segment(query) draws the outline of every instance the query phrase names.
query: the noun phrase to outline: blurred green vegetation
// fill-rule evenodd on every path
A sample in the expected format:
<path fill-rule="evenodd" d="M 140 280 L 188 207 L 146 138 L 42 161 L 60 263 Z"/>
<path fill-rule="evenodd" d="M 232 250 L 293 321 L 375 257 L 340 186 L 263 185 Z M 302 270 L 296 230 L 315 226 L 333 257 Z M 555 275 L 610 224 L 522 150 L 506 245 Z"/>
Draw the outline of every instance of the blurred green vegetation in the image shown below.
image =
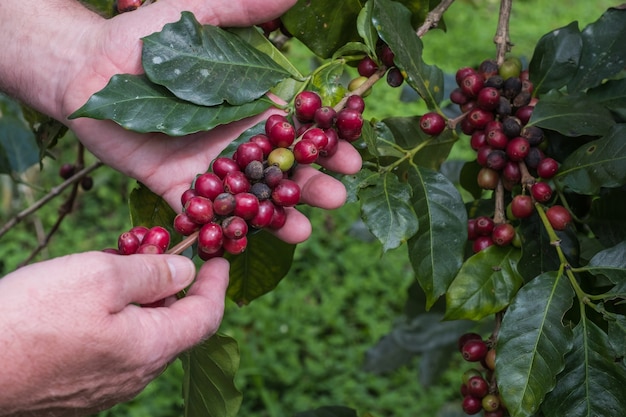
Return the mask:
<path fill-rule="evenodd" d="M 359 214 L 357 205 L 350 204 L 331 213 L 304 207 L 314 226 L 312 238 L 298 247 L 292 271 L 273 292 L 242 308 L 229 303 L 221 330 L 239 340 L 242 358 L 237 383 L 245 395 L 240 415 L 260 417 L 280 417 L 324 405 L 341 404 L 378 416 L 407 415 L 439 416 L 441 407 L 459 410 L 457 393 L 462 365 L 453 357 L 450 368 L 434 386 L 422 387 L 419 383 L 415 362 L 387 375 L 373 375 L 362 370 L 365 351 L 390 330 L 394 320 L 402 314 L 412 274 L 403 247 L 384 255 L 358 221 Z M 48 246 L 35 260 L 40 260 L 80 251 L 97 250 L 114 245 L 120 232 L 131 226 L 126 200 L 135 182 L 104 166 L 93 174 L 95 184 L 92 190 L 79 196 L 73 213 L 64 222 Z M 499 4 L 496 0 L 468 1 L 458 0 L 446 14 L 447 32 L 433 30 L 424 37 L 425 59 L 452 74 L 458 67 L 475 65 L 496 53 L 493 43 Z M 515 46 L 512 53 L 530 60 L 534 45 L 544 33 L 578 19 L 581 27 L 597 19 L 606 8 L 620 2 L 603 0 L 583 1 L 518 0 L 514 3 L 511 21 L 511 39 Z M 35 166 L 22 179 L 25 184 L 15 185 L 3 178 L 0 211 L 2 219 L 6 220 L 35 201 L 60 182 L 57 172 L 62 163 L 75 160 L 75 140 L 68 134 L 44 162 L 43 170 Z M 181 365 L 175 363 L 134 400 L 101 413 L 99 417 L 172 417 L 181 415 Z M 28 255 L 55 220 L 64 193 L 0 238 L 1 275 L 14 270 Z M 380 82 L 366 101 L 368 117 L 415 116 L 424 112 L 422 103 L 405 98 L 406 90 L 390 88 Z M 295 45 L 288 54 L 306 74 L 311 63 L 305 49 Z M 460 142 L 454 157 L 467 155 L 467 146 Z"/>

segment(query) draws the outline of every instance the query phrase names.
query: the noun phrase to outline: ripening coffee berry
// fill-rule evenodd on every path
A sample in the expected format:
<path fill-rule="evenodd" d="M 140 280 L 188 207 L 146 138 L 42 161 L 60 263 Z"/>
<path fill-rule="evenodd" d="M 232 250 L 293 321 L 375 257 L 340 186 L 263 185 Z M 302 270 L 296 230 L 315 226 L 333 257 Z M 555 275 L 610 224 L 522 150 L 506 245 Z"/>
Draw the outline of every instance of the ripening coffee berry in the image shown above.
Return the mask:
<path fill-rule="evenodd" d="M 181 203 L 183 207 L 190 198 L 198 195 L 195 189 L 191 188 L 183 192 L 183 193 L 181 196 Z"/>
<path fill-rule="evenodd" d="M 494 120 L 494 116 L 493 112 L 482 109 L 483 108 L 476 107 L 467 114 L 466 118 L 470 124 L 476 129 L 483 129 L 489 122 Z"/>
<path fill-rule="evenodd" d="M 507 154 L 503 150 L 499 149 L 495 149 L 487 155 L 486 166 L 496 171 L 499 171 L 503 169 L 508 161 Z"/>
<path fill-rule="evenodd" d="M 130 232 L 123 232 L 118 238 L 118 253 L 124 255 L 130 255 L 136 253 L 140 245 L 140 241 L 134 233 Z"/>
<path fill-rule="evenodd" d="M 387 83 L 390 87 L 395 88 L 399 87 L 403 84 L 404 80 L 404 77 L 401 71 L 401 70 L 396 67 L 392 67 L 387 71 L 386 80 Z"/>
<path fill-rule="evenodd" d="M 275 166 L 279 168 L 282 172 L 286 172 L 294 165 L 295 159 L 293 152 L 288 148 L 280 147 L 273 150 L 268 156 L 267 161 L 270 166 Z"/>
<path fill-rule="evenodd" d="M 365 108 L 365 103 L 363 97 L 359 95 L 353 95 L 355 94 L 348 96 L 344 108 L 352 109 L 357 111 L 361 113 L 363 113 L 363 112 Z"/>
<path fill-rule="evenodd" d="M 339 137 L 340 137 L 350 142 L 354 141 L 360 137 L 363 124 L 363 120 L 362 113 L 356 110 L 344 108 L 337 113 L 337 118 L 335 123 Z"/>
<path fill-rule="evenodd" d="M 60 177 L 67 180 L 68 179 L 74 175 L 76 171 L 76 168 L 74 164 L 66 163 L 60 167 L 59 172 Z"/>
<path fill-rule="evenodd" d="M 214 216 L 213 205 L 211 201 L 207 198 L 199 196 L 195 196 L 188 200 L 184 207 L 184 211 L 190 219 L 194 222 L 198 224 L 204 224 L 212 220 Z"/>
<path fill-rule="evenodd" d="M 544 182 L 537 182 L 531 186 L 531 194 L 536 201 L 543 203 L 547 203 L 552 197 L 553 192 L 552 187 L 548 184 Z"/>
<path fill-rule="evenodd" d="M 140 245 L 136 253 L 139 254 L 161 254 L 165 253 L 163 249 L 160 247 L 154 244 L 143 244 L 141 245 Z"/>
<path fill-rule="evenodd" d="M 491 235 L 495 225 L 493 219 L 487 216 L 480 216 L 476 218 L 476 231 L 478 235 L 487 236 Z"/>
<path fill-rule="evenodd" d="M 269 130 L 268 137 L 271 143 L 276 147 L 287 148 L 292 145 L 294 141 L 296 136 L 296 132 L 295 128 L 291 123 L 287 122 L 281 122 L 276 124 Z"/>
<path fill-rule="evenodd" d="M 469 332 L 461 335 L 457 341 L 457 345 L 459 352 L 462 352 L 462 347 L 463 349 L 464 344 L 470 340 L 482 340 L 482 336 L 480 334 L 473 332 Z"/>
<path fill-rule="evenodd" d="M 485 358 L 484 363 L 488 369 L 492 371 L 495 370 L 495 366 L 496 352 L 495 348 L 491 348 L 487 353 L 486 357 Z"/>
<path fill-rule="evenodd" d="M 267 135 L 263 134 L 256 134 L 249 139 L 249 141 L 256 144 L 261 148 L 263 152 L 263 156 L 266 157 L 274 148 Z"/>
<path fill-rule="evenodd" d="M 428 135 L 432 136 L 436 136 L 442 133 L 446 126 L 446 122 L 443 116 L 436 112 L 428 112 L 421 116 L 419 123 L 421 130 Z"/>
<path fill-rule="evenodd" d="M 255 228 L 263 228 L 269 226 L 273 216 L 275 208 L 274 203 L 267 199 L 260 201 L 257 213 L 254 217 L 249 220 L 250 225 Z"/>
<path fill-rule="evenodd" d="M 495 109 L 499 103 L 500 99 L 500 94 L 497 88 L 491 87 L 483 87 L 479 92 L 477 96 L 477 102 L 478 106 L 486 110 L 490 111 Z"/>
<path fill-rule="evenodd" d="M 392 67 L 394 65 L 395 55 L 388 44 L 383 43 L 377 47 L 377 55 L 381 60 L 384 65 L 388 67 Z"/>
<path fill-rule="evenodd" d="M 314 117 L 314 121 L 318 128 L 325 129 L 332 127 L 335 121 L 336 116 L 336 112 L 333 107 L 329 106 L 322 106 L 315 112 Z"/>
<path fill-rule="evenodd" d="M 532 215 L 534 209 L 534 205 L 532 199 L 529 195 L 520 195 L 522 194 L 514 196 L 511 202 L 511 212 L 514 217 L 518 219 L 526 218 Z"/>
<path fill-rule="evenodd" d="M 572 217 L 569 211 L 564 207 L 560 205 L 554 205 L 548 209 L 545 213 L 548 220 L 552 227 L 556 230 L 564 230 L 572 221 Z"/>
<path fill-rule="evenodd" d="M 228 192 L 232 194 L 236 194 L 249 191 L 251 185 L 249 181 L 244 172 L 237 171 L 227 173 L 223 179 L 223 183 L 224 191 Z"/>
<path fill-rule="evenodd" d="M 456 87 L 458 88 L 453 89 L 451 93 L 450 94 L 450 99 L 452 103 L 459 105 L 463 105 L 467 103 L 470 100 L 468 96 L 462 91 L 460 87 Z"/>
<path fill-rule="evenodd" d="M 509 141 L 506 147 L 506 153 L 509 159 L 513 161 L 520 161 L 524 160 L 529 153 L 530 149 L 530 144 L 525 138 L 521 137 L 516 137 Z"/>
<path fill-rule="evenodd" d="M 316 161 L 318 157 L 318 148 L 312 141 L 303 139 L 299 141 L 294 145 L 293 150 L 293 154 L 296 162 L 303 164 L 310 164 Z"/>
<path fill-rule="evenodd" d="M 498 396 L 494 394 L 489 394 L 484 397 L 483 397 L 481 402 L 483 410 L 490 412 L 490 411 L 494 411 L 500 408 L 500 400 Z"/>
<path fill-rule="evenodd" d="M 240 144 L 237 148 L 236 153 L 236 161 L 242 171 L 251 161 L 263 161 L 264 156 L 263 149 L 257 144 L 253 142 L 248 141 Z"/>
<path fill-rule="evenodd" d="M 313 91 L 305 90 L 297 94 L 294 100 L 294 111 L 297 119 L 302 122 L 308 122 L 313 121 L 316 110 L 322 106 L 322 100 L 319 94 Z M 276 145 L 280 147 L 285 145 Z"/>
<path fill-rule="evenodd" d="M 307 130 L 302 136 L 302 141 L 309 141 L 313 143 L 318 151 L 326 148 L 327 144 L 328 146 L 329 139 L 327 135 L 324 130 L 320 128 L 315 127 Z M 294 149 L 295 152 L 295 146 Z"/>
<path fill-rule="evenodd" d="M 224 192 L 217 195 L 213 201 L 213 210 L 216 215 L 223 216 L 230 215 L 234 210 L 236 204 L 235 201 L 235 197 L 232 193 Z"/>
<path fill-rule="evenodd" d="M 222 246 L 226 252 L 231 254 L 236 255 L 240 254 L 244 252 L 247 246 L 248 241 L 246 236 L 236 239 L 224 238 Z"/>
<path fill-rule="evenodd" d="M 148 232 L 149 230 L 150 229 L 144 226 L 138 225 L 133 227 L 129 230 L 129 231 L 137 236 L 140 242 L 141 243 Z"/>
<path fill-rule="evenodd" d="M 489 385 L 487 381 L 481 376 L 472 376 L 468 381 L 466 385 L 468 394 L 481 399 L 486 396 L 489 392 Z"/>
<path fill-rule="evenodd" d="M 493 239 L 489 236 L 479 236 L 473 241 L 472 245 L 472 249 L 474 253 L 477 253 L 485 249 L 494 244 Z"/>
<path fill-rule="evenodd" d="M 227 157 L 218 157 L 212 162 L 211 167 L 212 172 L 216 174 L 222 180 L 229 172 L 233 172 L 240 171 L 238 164 L 232 159 Z"/>
<path fill-rule="evenodd" d="M 462 404 L 462 408 L 465 413 L 471 415 L 478 414 L 483 409 L 481 399 L 475 397 L 470 395 L 466 395 L 463 399 Z"/>
<path fill-rule="evenodd" d="M 211 172 L 207 172 L 196 177 L 193 187 L 197 195 L 213 200 L 218 195 L 224 191 L 222 179 L 215 174 Z"/>
<path fill-rule="evenodd" d="M 144 237 L 142 241 L 142 245 L 154 245 L 161 249 L 164 253 L 168 249 L 170 241 L 170 235 L 168 231 L 164 227 L 158 226 L 152 226 L 149 230 Z"/>
<path fill-rule="evenodd" d="M 174 230 L 182 235 L 186 236 L 190 235 L 199 229 L 200 225 L 196 223 L 185 213 L 178 213 L 174 219 L 173 224 Z"/>
<path fill-rule="evenodd" d="M 500 180 L 500 176 L 499 172 L 491 168 L 487 167 L 482 167 L 479 171 L 477 175 L 477 183 L 479 187 L 485 190 L 493 190 L 497 188 L 498 183 Z"/>
<path fill-rule="evenodd" d="M 268 136 L 270 131 L 273 126 L 279 123 L 281 123 L 288 122 L 287 118 L 283 115 L 279 114 L 272 114 L 266 119 L 265 124 L 265 135 Z"/>
<path fill-rule="evenodd" d="M 467 239 L 471 241 L 475 240 L 479 235 L 476 231 L 476 226 L 475 228 L 476 223 L 476 219 L 472 218 L 468 219 L 467 228 Z"/>
<path fill-rule="evenodd" d="M 92 189 L 93 187 L 94 182 L 92 177 L 90 176 L 86 176 L 82 178 L 80 184 L 81 187 L 84 191 L 88 191 Z"/>
<path fill-rule="evenodd" d="M 255 161 L 257 160 L 251 162 L 245 167 L 244 172 L 245 176 L 252 182 L 257 181 L 262 179 L 264 174 L 264 163 L 261 161 Z"/>
<path fill-rule="evenodd" d="M 378 65 L 370 56 L 366 56 L 360 60 L 357 66 L 357 70 L 359 75 L 363 76 L 368 77 L 372 76 L 378 69 Z"/>
<path fill-rule="evenodd" d="M 266 183 L 262 182 L 258 182 L 256 183 L 255 183 L 251 186 L 250 193 L 257 197 L 258 201 L 266 200 L 270 198 L 271 198 L 271 194 L 272 190 Z"/>
<path fill-rule="evenodd" d="M 117 10 L 119 13 L 123 13 L 132 11 L 137 9 L 138 8 L 142 5 L 142 0 L 117 0 Z"/>
<path fill-rule="evenodd" d="M 469 340 L 463 345 L 461 353 L 463 357 L 466 361 L 473 362 L 478 362 L 484 359 L 487 353 L 488 349 L 487 345 L 483 340 L 473 339 L 474 340 Z"/>
<path fill-rule="evenodd" d="M 222 247 L 223 239 L 223 230 L 220 224 L 214 222 L 210 222 L 203 225 L 200 229 L 198 235 L 198 248 L 207 253 L 214 253 L 218 251 Z"/>
<path fill-rule="evenodd" d="M 339 143 L 339 137 L 337 132 L 334 128 L 324 129 L 324 133 L 326 134 L 328 141 L 327 145 L 323 148 L 319 150 L 321 156 L 325 157 L 329 157 L 333 155 L 337 152 Z"/>
<path fill-rule="evenodd" d="M 460 87 L 465 94 L 471 97 L 477 97 L 478 93 L 483 89 L 484 85 L 484 79 L 481 75 L 476 72 L 467 75 L 463 78 Z"/>
<path fill-rule="evenodd" d="M 257 213 L 259 205 L 259 201 L 257 197 L 251 193 L 247 192 L 243 192 L 241 193 L 235 194 L 235 208 L 232 213 L 237 216 L 241 217 L 246 220 L 253 218 Z"/>
<path fill-rule="evenodd" d="M 285 224 L 287 219 L 287 215 L 286 211 L 283 206 L 274 205 L 274 210 L 271 221 L 267 226 L 268 228 L 276 230 L 282 228 Z"/>
<path fill-rule="evenodd" d="M 270 165 L 264 169 L 264 177 L 263 182 L 271 188 L 273 188 L 285 177 L 284 173 L 278 165 Z"/>
<path fill-rule="evenodd" d="M 549 179 L 555 176 L 558 171 L 559 166 L 558 162 L 554 159 L 549 157 L 544 157 L 538 164 L 536 168 L 538 174 L 541 178 L 545 179 Z"/>
<path fill-rule="evenodd" d="M 501 223 L 494 226 L 491 237 L 494 243 L 499 246 L 507 246 L 511 244 L 514 239 L 516 234 L 515 229 L 511 224 L 507 223 Z"/>
<path fill-rule="evenodd" d="M 246 221 L 242 218 L 238 216 L 230 216 L 223 219 L 221 224 L 223 232 L 224 237 L 231 239 L 237 239 L 246 236 L 248 232 L 248 225 Z"/>
<path fill-rule="evenodd" d="M 272 200 L 276 205 L 285 207 L 289 207 L 294 206 L 299 202 L 300 198 L 300 194 L 301 190 L 298 184 L 292 180 L 288 179 L 282 179 L 279 183 L 272 191 Z"/>

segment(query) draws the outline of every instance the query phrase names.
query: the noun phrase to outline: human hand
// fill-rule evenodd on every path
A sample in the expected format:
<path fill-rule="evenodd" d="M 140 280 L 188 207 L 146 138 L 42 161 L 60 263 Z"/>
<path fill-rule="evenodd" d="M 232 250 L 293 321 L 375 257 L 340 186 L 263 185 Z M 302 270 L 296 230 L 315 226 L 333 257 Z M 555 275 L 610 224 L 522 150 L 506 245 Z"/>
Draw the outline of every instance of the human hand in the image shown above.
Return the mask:
<path fill-rule="evenodd" d="M 0 367 L 4 376 L 0 379 L 0 416 L 11 415 L 71 416 L 88 415 L 134 397 L 178 355 L 216 332 L 223 314 L 225 294 L 228 283 L 228 263 L 223 259 L 213 259 L 203 264 L 185 298 L 177 300 L 172 296 L 189 285 L 195 276 L 195 267 L 189 259 L 175 255 L 145 255 L 119 256 L 98 252 L 90 252 L 58 258 L 24 267 L 0 279 Z M 138 305 L 150 303 L 168 298 L 166 307 L 143 308 Z"/>
<path fill-rule="evenodd" d="M 181 10 L 192 10 L 201 22 L 227 26 L 248 25 L 276 17 L 295 2 L 288 0 L 281 0 L 261 2 L 223 0 L 210 3 L 160 0 L 156 3 L 108 20 L 99 20 L 95 29 L 86 32 L 83 41 L 87 47 L 84 54 L 78 55 L 86 61 L 74 66 L 80 70 L 72 76 L 63 107 L 65 117 L 86 102 L 90 95 L 103 88 L 111 76 L 117 73 L 142 73 L 140 60 L 141 54 L 140 38 L 161 29 L 166 22 L 179 20 Z M 166 200 L 175 210 L 180 211 L 180 196 L 189 186 L 197 174 L 205 172 L 214 158 L 234 139 L 246 129 L 260 122 L 278 109 L 261 115 L 220 127 L 213 130 L 175 139 L 161 134 L 139 134 L 127 131 L 113 123 L 86 119 L 75 119 L 68 124 L 89 150 L 110 166 L 142 182 Z M 309 167 L 303 167 L 294 175 L 302 190 L 302 203 L 327 209 L 337 208 L 345 202 L 346 190 L 340 182 Z M 362 159 L 352 146 L 343 142 L 339 151 L 332 157 L 320 162 L 327 168 L 335 172 L 348 174 L 358 172 Z M 310 235 L 311 227 L 307 219 L 294 209 L 288 209 L 287 224 L 276 233 L 282 239 L 290 243 L 300 243 Z"/>

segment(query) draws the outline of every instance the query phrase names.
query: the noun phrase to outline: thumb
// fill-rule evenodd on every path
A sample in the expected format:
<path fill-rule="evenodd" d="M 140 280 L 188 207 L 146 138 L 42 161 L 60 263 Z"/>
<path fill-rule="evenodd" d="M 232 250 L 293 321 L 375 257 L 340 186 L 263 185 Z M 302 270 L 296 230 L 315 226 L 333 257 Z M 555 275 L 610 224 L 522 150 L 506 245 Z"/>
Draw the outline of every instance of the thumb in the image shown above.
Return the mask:
<path fill-rule="evenodd" d="M 137 255 L 125 256 L 111 255 L 117 271 L 117 276 L 123 278 L 119 280 L 120 287 L 115 290 L 119 293 L 114 295 L 115 302 L 110 305 L 112 312 L 119 312 L 131 303 L 146 304 L 154 302 L 175 294 L 191 284 L 195 276 L 195 267 L 192 261 L 184 256 L 176 255 Z"/>

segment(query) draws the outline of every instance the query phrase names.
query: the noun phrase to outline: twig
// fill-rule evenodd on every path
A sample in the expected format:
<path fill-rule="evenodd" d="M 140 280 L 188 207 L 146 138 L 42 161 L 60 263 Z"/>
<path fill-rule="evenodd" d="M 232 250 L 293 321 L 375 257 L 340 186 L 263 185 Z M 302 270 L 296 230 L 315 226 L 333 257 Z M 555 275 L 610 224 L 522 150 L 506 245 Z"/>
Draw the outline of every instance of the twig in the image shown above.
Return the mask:
<path fill-rule="evenodd" d="M 171 248 L 166 252 L 169 254 L 180 254 L 186 250 L 188 248 L 194 244 L 194 243 L 197 239 L 199 232 L 194 232 L 194 233 L 188 236 L 179 243 Z"/>
<path fill-rule="evenodd" d="M 499 179 L 495 192 L 495 207 L 494 216 L 493 220 L 495 224 L 501 224 L 506 222 L 506 218 L 504 204 L 504 188 L 503 184 L 502 179 Z"/>
<path fill-rule="evenodd" d="M 426 18 L 423 24 L 417 29 L 416 33 L 420 38 L 426 34 L 429 30 L 437 27 L 440 20 L 445 11 L 450 7 L 454 0 L 443 0 L 432 10 L 428 13 Z"/>
<path fill-rule="evenodd" d="M 65 181 L 57 186 L 52 188 L 45 196 L 26 209 L 18 213 L 0 228 L 0 237 L 25 218 L 39 209 L 57 196 L 70 186 L 91 172 L 103 165 L 99 160 L 91 165 L 81 170 Z"/>
<path fill-rule="evenodd" d="M 496 34 L 494 37 L 494 41 L 497 51 L 496 60 L 499 67 L 504 62 L 506 53 L 510 51 L 513 45 L 510 40 L 509 31 L 509 23 L 512 7 L 512 0 L 501 0 L 497 29 Z"/>

